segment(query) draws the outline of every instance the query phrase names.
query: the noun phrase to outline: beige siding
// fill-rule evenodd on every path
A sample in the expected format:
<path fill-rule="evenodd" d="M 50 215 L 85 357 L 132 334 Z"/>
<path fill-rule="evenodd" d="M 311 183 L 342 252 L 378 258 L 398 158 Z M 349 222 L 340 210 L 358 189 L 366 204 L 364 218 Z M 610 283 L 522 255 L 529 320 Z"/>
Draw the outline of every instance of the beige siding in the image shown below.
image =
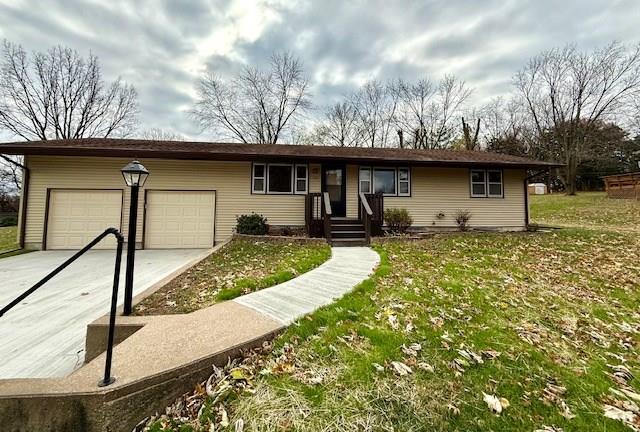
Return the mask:
<path fill-rule="evenodd" d="M 234 229 L 236 216 L 254 211 L 263 214 L 272 225 L 304 225 L 304 195 L 255 195 L 250 193 L 251 162 L 190 161 L 151 159 L 140 160 L 151 173 L 145 185 L 146 190 L 216 190 L 216 212 L 215 239 L 217 243 L 229 237 Z M 124 183 L 119 170 L 130 160 L 118 158 L 60 157 L 46 156 L 30 156 L 28 162 L 31 172 L 25 243 L 30 247 L 41 248 L 44 228 L 47 188 L 107 189 L 122 188 L 125 192 L 121 230 L 126 236 L 130 194 Z M 137 235 L 137 242 L 142 241 L 144 191 L 141 191 Z M 316 174 L 310 173 L 309 190 L 319 190 L 319 166 Z"/>
<path fill-rule="evenodd" d="M 455 227 L 454 216 L 457 210 L 469 210 L 472 216 L 469 225 L 476 227 L 515 229 L 523 229 L 525 225 L 523 182 L 525 175 L 525 170 L 504 170 L 504 198 L 470 198 L 469 170 L 465 168 L 446 168 L 412 167 L 411 172 L 411 197 L 384 197 L 384 208 L 399 207 L 406 208 L 414 219 L 414 227 L 434 228 Z M 348 166 L 347 191 L 357 190 L 357 166 Z M 349 215 L 357 215 L 357 201 L 353 199 L 347 201 Z M 436 215 L 441 212 L 446 216 L 442 219 L 437 219 Z"/>
<path fill-rule="evenodd" d="M 216 190 L 215 237 L 217 243 L 232 235 L 237 215 L 255 211 L 267 217 L 271 225 L 304 225 L 304 195 L 255 195 L 250 193 L 251 162 L 190 161 L 151 159 L 143 159 L 142 163 L 148 168 L 151 174 L 145 186 L 146 190 Z M 523 170 L 505 170 L 505 198 L 469 198 L 469 173 L 467 169 L 414 167 L 412 171 L 412 197 L 385 197 L 385 207 L 406 207 L 414 218 L 414 225 L 422 227 L 454 227 L 453 215 L 457 209 L 468 209 L 472 212 L 471 226 L 519 229 L 524 228 Z M 31 172 L 28 202 L 25 243 L 29 247 L 41 248 L 44 230 L 47 188 L 92 189 L 124 189 L 124 202 L 121 229 L 125 235 L 129 203 L 129 190 L 124 185 L 120 170 L 130 160 L 121 158 L 104 158 L 49 156 L 31 156 L 26 160 Z M 347 216 L 358 217 L 358 166 L 350 164 L 347 168 Z M 321 164 L 309 164 L 309 191 L 319 192 L 321 188 Z M 142 242 L 142 229 L 144 217 L 144 191 L 141 191 L 137 234 L 138 242 Z M 443 220 L 435 219 L 438 212 L 446 213 Z"/>
<path fill-rule="evenodd" d="M 358 194 L 358 176 L 359 167 L 355 165 L 347 165 L 346 170 L 346 195 L 347 193 L 346 202 L 346 216 L 350 218 L 357 218 L 358 216 L 359 197 Z"/>

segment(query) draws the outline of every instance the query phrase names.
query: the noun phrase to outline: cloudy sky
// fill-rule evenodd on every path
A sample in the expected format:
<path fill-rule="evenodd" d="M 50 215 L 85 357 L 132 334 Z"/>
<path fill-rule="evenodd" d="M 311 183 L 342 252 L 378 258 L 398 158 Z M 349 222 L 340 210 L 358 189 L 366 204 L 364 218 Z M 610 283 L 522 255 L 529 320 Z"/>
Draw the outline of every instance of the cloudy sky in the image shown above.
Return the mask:
<path fill-rule="evenodd" d="M 426 76 L 437 79 L 446 74 L 455 74 L 474 88 L 473 102 L 479 104 L 491 97 L 510 92 L 512 74 L 532 56 L 543 50 L 575 42 L 581 49 L 591 49 L 615 40 L 630 43 L 640 42 L 640 0 L 448 0 L 444 1 L 270 0 L 157 0 L 153 1 L 0 0 L 0 38 L 20 44 L 28 50 L 45 50 L 53 45 L 62 44 L 87 54 L 91 51 L 99 57 L 107 80 L 120 76 L 138 89 L 141 114 L 141 129 L 160 128 L 173 131 L 195 139 L 209 139 L 207 132 L 201 132 L 186 113 L 193 103 L 195 82 L 204 71 L 210 70 L 224 76 L 232 74 L 244 64 L 263 64 L 275 50 L 289 50 L 302 59 L 311 80 L 314 99 L 318 106 L 336 101 L 368 79 L 398 77 L 410 80 Z"/>

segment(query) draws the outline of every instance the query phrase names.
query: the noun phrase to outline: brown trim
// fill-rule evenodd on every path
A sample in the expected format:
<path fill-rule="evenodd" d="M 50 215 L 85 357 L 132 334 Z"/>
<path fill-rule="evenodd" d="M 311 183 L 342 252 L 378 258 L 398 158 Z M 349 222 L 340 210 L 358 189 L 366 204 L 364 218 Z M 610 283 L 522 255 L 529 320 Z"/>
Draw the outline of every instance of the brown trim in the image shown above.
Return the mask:
<path fill-rule="evenodd" d="M 141 246 L 141 250 L 145 250 L 146 249 L 145 244 L 146 236 L 147 214 L 146 216 L 147 211 L 147 207 L 148 193 L 149 189 L 143 189 L 144 192 L 143 197 L 143 204 L 142 223 Z"/>
<path fill-rule="evenodd" d="M 42 250 L 47 251 L 47 242 L 48 226 L 49 214 L 50 200 L 51 188 L 47 188 L 46 191 L 45 205 L 45 209 L 43 233 L 42 242 Z"/>
<path fill-rule="evenodd" d="M 21 193 L 21 206 L 20 225 L 19 242 L 19 246 L 21 249 L 25 248 L 26 234 L 27 215 L 28 209 L 28 203 L 30 180 L 30 170 L 26 167 L 27 161 L 26 155 L 24 161 L 25 164 L 23 170 L 23 185 Z"/>
<path fill-rule="evenodd" d="M 125 194 L 124 189 L 120 188 L 46 188 L 45 210 L 44 223 L 42 243 L 42 250 L 47 250 L 47 240 L 49 217 L 51 194 L 52 191 L 121 191 L 121 210 L 118 230 L 122 232 L 122 223 L 124 203 L 124 196 Z"/>
<path fill-rule="evenodd" d="M 214 214 L 214 220 L 212 240 L 212 247 L 215 246 L 216 231 L 217 215 L 217 199 L 218 193 L 216 189 L 145 189 L 144 198 L 143 218 L 142 249 L 146 249 L 146 243 L 145 245 L 146 237 L 147 204 L 148 196 L 148 192 L 214 192 L 214 206 L 213 210 Z"/>
<path fill-rule="evenodd" d="M 224 143 L 198 142 L 179 142 L 121 139 L 91 139 L 38 141 L 26 142 L 0 143 L 0 152 L 7 154 L 37 154 L 41 155 L 158 158 L 193 160 L 215 160 L 238 161 L 259 160 L 267 162 L 292 161 L 304 161 L 308 163 L 318 163 L 331 161 L 367 165 L 379 164 L 478 167 L 498 166 L 518 168 L 545 167 L 559 167 L 564 165 L 555 163 L 539 161 L 520 157 L 481 152 L 463 151 L 366 148 L 315 146 Z"/>

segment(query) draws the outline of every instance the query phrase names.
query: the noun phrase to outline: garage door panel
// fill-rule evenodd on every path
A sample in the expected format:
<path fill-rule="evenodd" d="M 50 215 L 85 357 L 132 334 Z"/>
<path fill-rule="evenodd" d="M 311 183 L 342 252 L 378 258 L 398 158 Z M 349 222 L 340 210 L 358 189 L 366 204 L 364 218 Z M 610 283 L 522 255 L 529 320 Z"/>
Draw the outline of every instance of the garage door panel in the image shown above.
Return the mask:
<path fill-rule="evenodd" d="M 47 229 L 47 249 L 78 249 L 82 248 L 107 228 L 112 227 L 120 228 L 121 222 L 122 190 L 50 190 Z M 116 242 L 114 238 L 109 236 L 94 247 L 100 249 L 115 248 Z"/>
<path fill-rule="evenodd" d="M 147 191 L 147 198 L 145 232 L 145 248 L 207 248 L 213 246 L 215 192 L 211 191 Z"/>

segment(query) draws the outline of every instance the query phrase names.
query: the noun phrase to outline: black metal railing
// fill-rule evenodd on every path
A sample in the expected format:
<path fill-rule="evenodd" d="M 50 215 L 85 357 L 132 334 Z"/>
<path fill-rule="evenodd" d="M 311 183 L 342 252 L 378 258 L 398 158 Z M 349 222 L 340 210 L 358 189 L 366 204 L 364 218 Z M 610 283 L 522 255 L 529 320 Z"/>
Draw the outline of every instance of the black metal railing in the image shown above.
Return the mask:
<path fill-rule="evenodd" d="M 118 292 L 122 252 L 124 239 L 121 233 L 115 228 L 108 228 L 83 248 L 72 256 L 11 302 L 0 310 L 0 317 L 13 308 L 79 258 L 102 240 L 109 235 L 114 235 L 117 241 L 115 265 L 112 292 L 108 339 L 105 366 L 104 379 L 98 383 L 99 386 L 105 386 L 114 382 L 115 378 L 111 377 L 111 367 L 117 305 L 117 298 Z"/>

